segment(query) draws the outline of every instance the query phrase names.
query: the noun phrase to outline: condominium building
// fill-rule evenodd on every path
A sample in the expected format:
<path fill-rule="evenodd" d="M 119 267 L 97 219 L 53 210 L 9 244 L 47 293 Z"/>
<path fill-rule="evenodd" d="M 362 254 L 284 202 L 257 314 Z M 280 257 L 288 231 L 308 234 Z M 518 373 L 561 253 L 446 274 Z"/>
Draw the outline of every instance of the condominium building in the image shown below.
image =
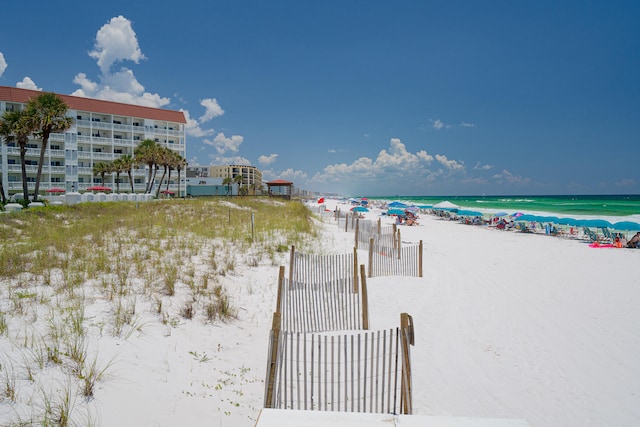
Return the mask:
<path fill-rule="evenodd" d="M 186 120 L 182 112 L 66 95 L 58 95 L 68 106 L 67 116 L 74 118 L 71 128 L 63 133 L 51 134 L 42 171 L 40 189 L 44 192 L 52 188 L 62 188 L 68 191 L 82 191 L 102 182 L 101 177 L 93 174 L 93 165 L 98 162 L 110 162 L 126 154 L 133 156 L 135 148 L 142 140 L 151 139 L 186 158 Z M 6 143 L 3 139 L 0 148 L 0 170 L 5 190 L 9 195 L 23 192 L 19 147 L 14 143 Z M 31 98 L 38 96 L 43 92 L 10 87 L 0 86 L 0 112 L 22 109 Z M 28 143 L 26 160 L 28 188 L 34 190 L 40 152 L 41 140 L 32 137 Z M 131 192 L 131 185 L 128 174 L 121 174 L 117 184 L 115 174 L 105 175 L 105 185 L 115 190 L 119 187 L 120 192 Z M 134 192 L 144 192 L 148 175 L 146 166 L 138 165 L 132 172 Z M 185 195 L 186 181 L 184 172 L 178 181 L 178 174 L 173 172 L 169 184 L 169 190 Z M 167 185 L 165 180 L 163 188 Z"/>
<path fill-rule="evenodd" d="M 187 167 L 187 176 L 190 178 L 208 178 L 216 181 L 216 183 L 221 184 L 225 178 L 230 178 L 235 183 L 236 176 L 242 176 L 242 184 L 247 186 L 249 194 L 261 194 L 262 184 L 262 174 L 260 170 L 254 166 L 240 165 L 208 166 L 193 165 Z"/>

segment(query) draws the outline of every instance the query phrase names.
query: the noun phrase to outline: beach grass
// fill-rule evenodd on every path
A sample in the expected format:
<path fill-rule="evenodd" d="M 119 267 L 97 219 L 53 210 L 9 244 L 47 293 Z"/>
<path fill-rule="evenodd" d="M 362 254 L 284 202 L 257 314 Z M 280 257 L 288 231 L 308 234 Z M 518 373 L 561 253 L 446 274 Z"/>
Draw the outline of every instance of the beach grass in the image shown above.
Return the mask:
<path fill-rule="evenodd" d="M 0 346 L 14 349 L 10 355 L 0 359 L 1 394 L 6 400 L 19 403 L 22 387 L 32 395 L 38 390 L 47 390 L 41 406 L 31 406 L 31 413 L 16 411 L 14 418 L 54 425 L 75 425 L 72 421 L 92 418 L 88 408 L 77 402 L 89 402 L 95 394 L 96 384 L 104 378 L 114 360 L 103 361 L 93 338 L 106 334 L 124 340 L 144 330 L 151 321 L 171 327 L 189 321 L 226 322 L 235 319 L 240 301 L 232 301 L 221 279 L 239 269 L 281 264 L 291 244 L 301 248 L 310 247 L 318 232 L 307 209 L 297 201 L 277 201 L 265 198 L 221 198 L 160 201 L 144 203 L 89 203 L 70 206 L 37 208 L 0 216 Z M 51 391 L 42 379 L 47 377 L 47 370 L 55 370 L 54 377 L 64 385 Z M 86 413 L 73 415 L 83 407 Z"/>

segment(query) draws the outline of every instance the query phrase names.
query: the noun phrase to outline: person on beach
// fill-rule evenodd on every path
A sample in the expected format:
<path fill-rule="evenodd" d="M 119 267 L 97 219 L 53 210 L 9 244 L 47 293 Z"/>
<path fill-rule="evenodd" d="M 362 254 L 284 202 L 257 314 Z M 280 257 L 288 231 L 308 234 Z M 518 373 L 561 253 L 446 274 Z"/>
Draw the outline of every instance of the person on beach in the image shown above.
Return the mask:
<path fill-rule="evenodd" d="M 640 232 L 638 232 L 628 241 L 627 246 L 629 248 L 640 248 Z"/>

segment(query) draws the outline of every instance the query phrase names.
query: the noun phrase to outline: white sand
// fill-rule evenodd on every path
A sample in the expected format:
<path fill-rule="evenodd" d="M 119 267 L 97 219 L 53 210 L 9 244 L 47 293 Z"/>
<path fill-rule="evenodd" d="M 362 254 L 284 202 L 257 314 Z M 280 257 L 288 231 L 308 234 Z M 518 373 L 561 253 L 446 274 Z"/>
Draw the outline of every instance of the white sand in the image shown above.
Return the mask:
<path fill-rule="evenodd" d="M 533 426 L 640 426 L 640 250 L 590 248 L 582 241 L 467 226 L 422 214 L 419 227 L 401 227 L 404 242 L 425 242 L 425 278 L 388 277 L 368 279 L 371 330 L 398 325 L 400 312 L 408 312 L 414 317 L 416 343 L 412 350 L 415 413 L 426 415 L 525 419 Z M 212 325 L 197 321 L 183 321 L 175 327 L 162 325 L 150 313 L 141 330 L 124 339 L 96 337 L 95 345 L 102 365 L 114 361 L 97 387 L 94 399 L 88 402 L 77 396 L 74 402 L 76 414 L 89 414 L 97 426 L 253 426 L 263 402 L 268 336 L 275 299 L 278 266 L 245 267 L 225 280 L 236 307 L 240 307 L 238 321 Z M 353 249 L 353 233 L 345 232 L 329 221 L 322 242 L 324 253 L 347 253 Z M 0 425 L 15 417 L 16 407 L 5 399 L 0 402 Z M 0 339 L 0 351 L 14 359 L 18 357 L 4 339 Z M 20 380 L 18 387 L 23 400 L 36 393 Z M 50 380 L 52 388 L 64 387 L 63 381 Z M 100 317 L 98 307 L 87 316 Z M 377 220 L 375 211 L 365 215 Z M 34 396 L 33 405 L 41 405 Z"/>

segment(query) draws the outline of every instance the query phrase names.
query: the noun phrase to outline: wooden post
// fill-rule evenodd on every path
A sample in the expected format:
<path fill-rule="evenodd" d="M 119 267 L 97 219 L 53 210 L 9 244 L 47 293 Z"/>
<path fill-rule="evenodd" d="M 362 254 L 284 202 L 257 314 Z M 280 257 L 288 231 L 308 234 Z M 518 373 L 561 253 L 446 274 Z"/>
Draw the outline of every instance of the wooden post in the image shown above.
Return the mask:
<path fill-rule="evenodd" d="M 406 313 L 401 313 L 401 324 L 400 329 L 401 333 L 402 357 L 401 393 L 401 403 L 403 414 L 412 414 L 412 389 L 411 370 L 409 352 L 409 345 L 414 345 L 413 321 L 411 316 Z"/>
<path fill-rule="evenodd" d="M 401 259 L 401 232 L 399 229 L 397 232 L 397 245 L 398 255 L 398 259 Z"/>
<path fill-rule="evenodd" d="M 280 325 L 281 317 L 280 313 L 274 313 L 272 323 L 272 337 L 270 345 L 271 346 L 267 370 L 268 368 L 266 391 L 265 402 L 264 406 L 267 408 L 272 408 L 274 403 L 273 400 L 273 395 L 277 365 L 278 351 L 279 345 Z"/>
<path fill-rule="evenodd" d="M 381 218 L 378 218 L 377 231 L 378 236 L 380 236 L 381 232 Z"/>
<path fill-rule="evenodd" d="M 365 268 L 364 264 L 360 266 L 361 274 L 360 274 L 362 293 L 361 297 L 362 305 L 362 313 L 363 329 L 368 330 L 369 328 L 368 303 L 368 297 L 366 281 Z"/>
<path fill-rule="evenodd" d="M 277 297 L 276 304 L 276 311 L 277 313 L 281 313 L 281 304 L 283 287 L 283 283 L 285 272 L 285 268 L 284 266 L 280 266 L 279 270 L 278 283 Z"/>
<path fill-rule="evenodd" d="M 372 277 L 373 261 L 374 240 L 373 238 L 372 238 L 370 239 L 369 250 L 369 272 L 368 277 Z"/>
<path fill-rule="evenodd" d="M 348 224 L 349 214 L 347 213 L 345 213 L 345 232 L 349 231 L 348 230 Z"/>
<path fill-rule="evenodd" d="M 295 265 L 294 262 L 295 246 L 293 245 L 292 244 L 290 254 L 289 273 L 289 279 L 291 283 L 293 281 L 294 265 Z"/>
<path fill-rule="evenodd" d="M 424 241 L 420 240 L 419 245 L 419 252 L 418 269 L 418 273 L 419 277 L 423 277 L 423 242 Z"/>
<path fill-rule="evenodd" d="M 358 248 L 359 230 L 359 218 L 356 218 L 355 229 L 355 245 L 356 249 Z"/>
<path fill-rule="evenodd" d="M 358 266 L 357 249 L 358 248 L 354 247 L 353 252 L 353 280 L 354 292 L 357 293 L 358 291 L 358 285 L 357 287 L 358 279 Z"/>

